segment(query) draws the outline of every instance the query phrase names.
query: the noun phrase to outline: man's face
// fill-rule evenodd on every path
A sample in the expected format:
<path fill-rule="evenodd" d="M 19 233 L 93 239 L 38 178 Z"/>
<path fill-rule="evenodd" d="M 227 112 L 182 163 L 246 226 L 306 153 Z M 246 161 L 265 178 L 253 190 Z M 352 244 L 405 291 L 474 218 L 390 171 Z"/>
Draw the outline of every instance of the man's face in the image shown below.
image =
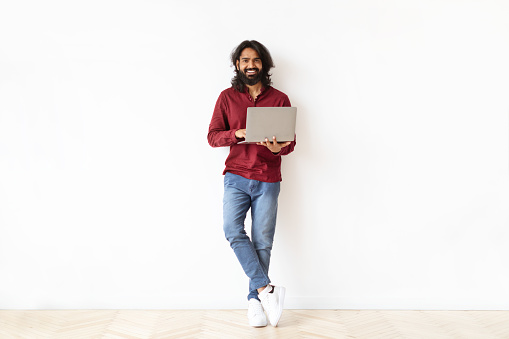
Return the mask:
<path fill-rule="evenodd" d="M 236 63 L 236 67 L 239 72 L 239 78 L 247 85 L 251 86 L 256 84 L 261 81 L 263 75 L 262 72 L 262 63 L 260 58 L 258 54 L 254 49 L 250 48 L 245 48 L 241 53 L 239 60 L 238 59 Z"/>

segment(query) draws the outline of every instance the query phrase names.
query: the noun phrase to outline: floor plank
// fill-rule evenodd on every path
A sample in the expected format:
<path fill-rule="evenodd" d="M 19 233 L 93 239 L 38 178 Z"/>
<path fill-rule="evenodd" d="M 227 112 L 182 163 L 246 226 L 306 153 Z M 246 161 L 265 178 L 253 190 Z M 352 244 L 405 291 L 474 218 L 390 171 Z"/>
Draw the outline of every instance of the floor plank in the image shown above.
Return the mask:
<path fill-rule="evenodd" d="M 394 339 L 399 338 L 420 339 L 509 339 L 509 311 L 395 311 L 373 310 L 285 310 L 278 327 L 251 328 L 247 323 L 246 310 L 60 310 L 36 311 L 0 310 L 0 338 L 41 339 L 81 339 L 100 338 L 125 339 L 212 338 L 261 338 L 265 339 L 278 338 L 303 338 Z"/>

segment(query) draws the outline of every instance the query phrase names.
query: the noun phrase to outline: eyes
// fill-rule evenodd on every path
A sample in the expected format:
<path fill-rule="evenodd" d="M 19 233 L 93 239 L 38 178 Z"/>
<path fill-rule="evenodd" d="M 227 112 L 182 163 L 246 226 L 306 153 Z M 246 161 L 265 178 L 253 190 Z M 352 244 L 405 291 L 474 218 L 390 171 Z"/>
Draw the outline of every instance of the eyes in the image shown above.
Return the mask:
<path fill-rule="evenodd" d="M 248 64 L 249 63 L 249 59 L 242 59 L 242 61 L 240 61 L 244 64 Z M 255 64 L 256 63 L 261 63 L 261 59 L 257 59 L 259 58 L 253 60 Z"/>

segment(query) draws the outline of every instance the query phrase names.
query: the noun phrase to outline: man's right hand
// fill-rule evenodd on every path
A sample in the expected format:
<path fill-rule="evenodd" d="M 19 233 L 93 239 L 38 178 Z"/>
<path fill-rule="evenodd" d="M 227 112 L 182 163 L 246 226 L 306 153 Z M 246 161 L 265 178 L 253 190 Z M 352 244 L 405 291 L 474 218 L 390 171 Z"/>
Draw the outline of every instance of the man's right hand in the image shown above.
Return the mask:
<path fill-rule="evenodd" d="M 240 129 L 235 132 L 235 136 L 238 140 L 239 139 L 245 138 L 246 134 L 246 129 Z"/>

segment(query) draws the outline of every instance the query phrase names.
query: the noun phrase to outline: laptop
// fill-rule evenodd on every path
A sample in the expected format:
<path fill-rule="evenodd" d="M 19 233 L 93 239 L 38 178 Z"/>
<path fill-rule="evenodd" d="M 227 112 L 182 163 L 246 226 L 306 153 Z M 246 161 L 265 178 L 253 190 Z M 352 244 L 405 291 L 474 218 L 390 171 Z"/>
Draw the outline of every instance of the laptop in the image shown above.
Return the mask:
<path fill-rule="evenodd" d="M 278 143 L 290 141 L 294 141 L 295 135 L 296 118 L 297 108 L 295 107 L 247 107 L 246 134 L 245 141 L 239 142 L 239 144 L 244 143 L 251 143 L 264 142 L 266 138 L 270 141 L 272 141 L 275 135 Z"/>

